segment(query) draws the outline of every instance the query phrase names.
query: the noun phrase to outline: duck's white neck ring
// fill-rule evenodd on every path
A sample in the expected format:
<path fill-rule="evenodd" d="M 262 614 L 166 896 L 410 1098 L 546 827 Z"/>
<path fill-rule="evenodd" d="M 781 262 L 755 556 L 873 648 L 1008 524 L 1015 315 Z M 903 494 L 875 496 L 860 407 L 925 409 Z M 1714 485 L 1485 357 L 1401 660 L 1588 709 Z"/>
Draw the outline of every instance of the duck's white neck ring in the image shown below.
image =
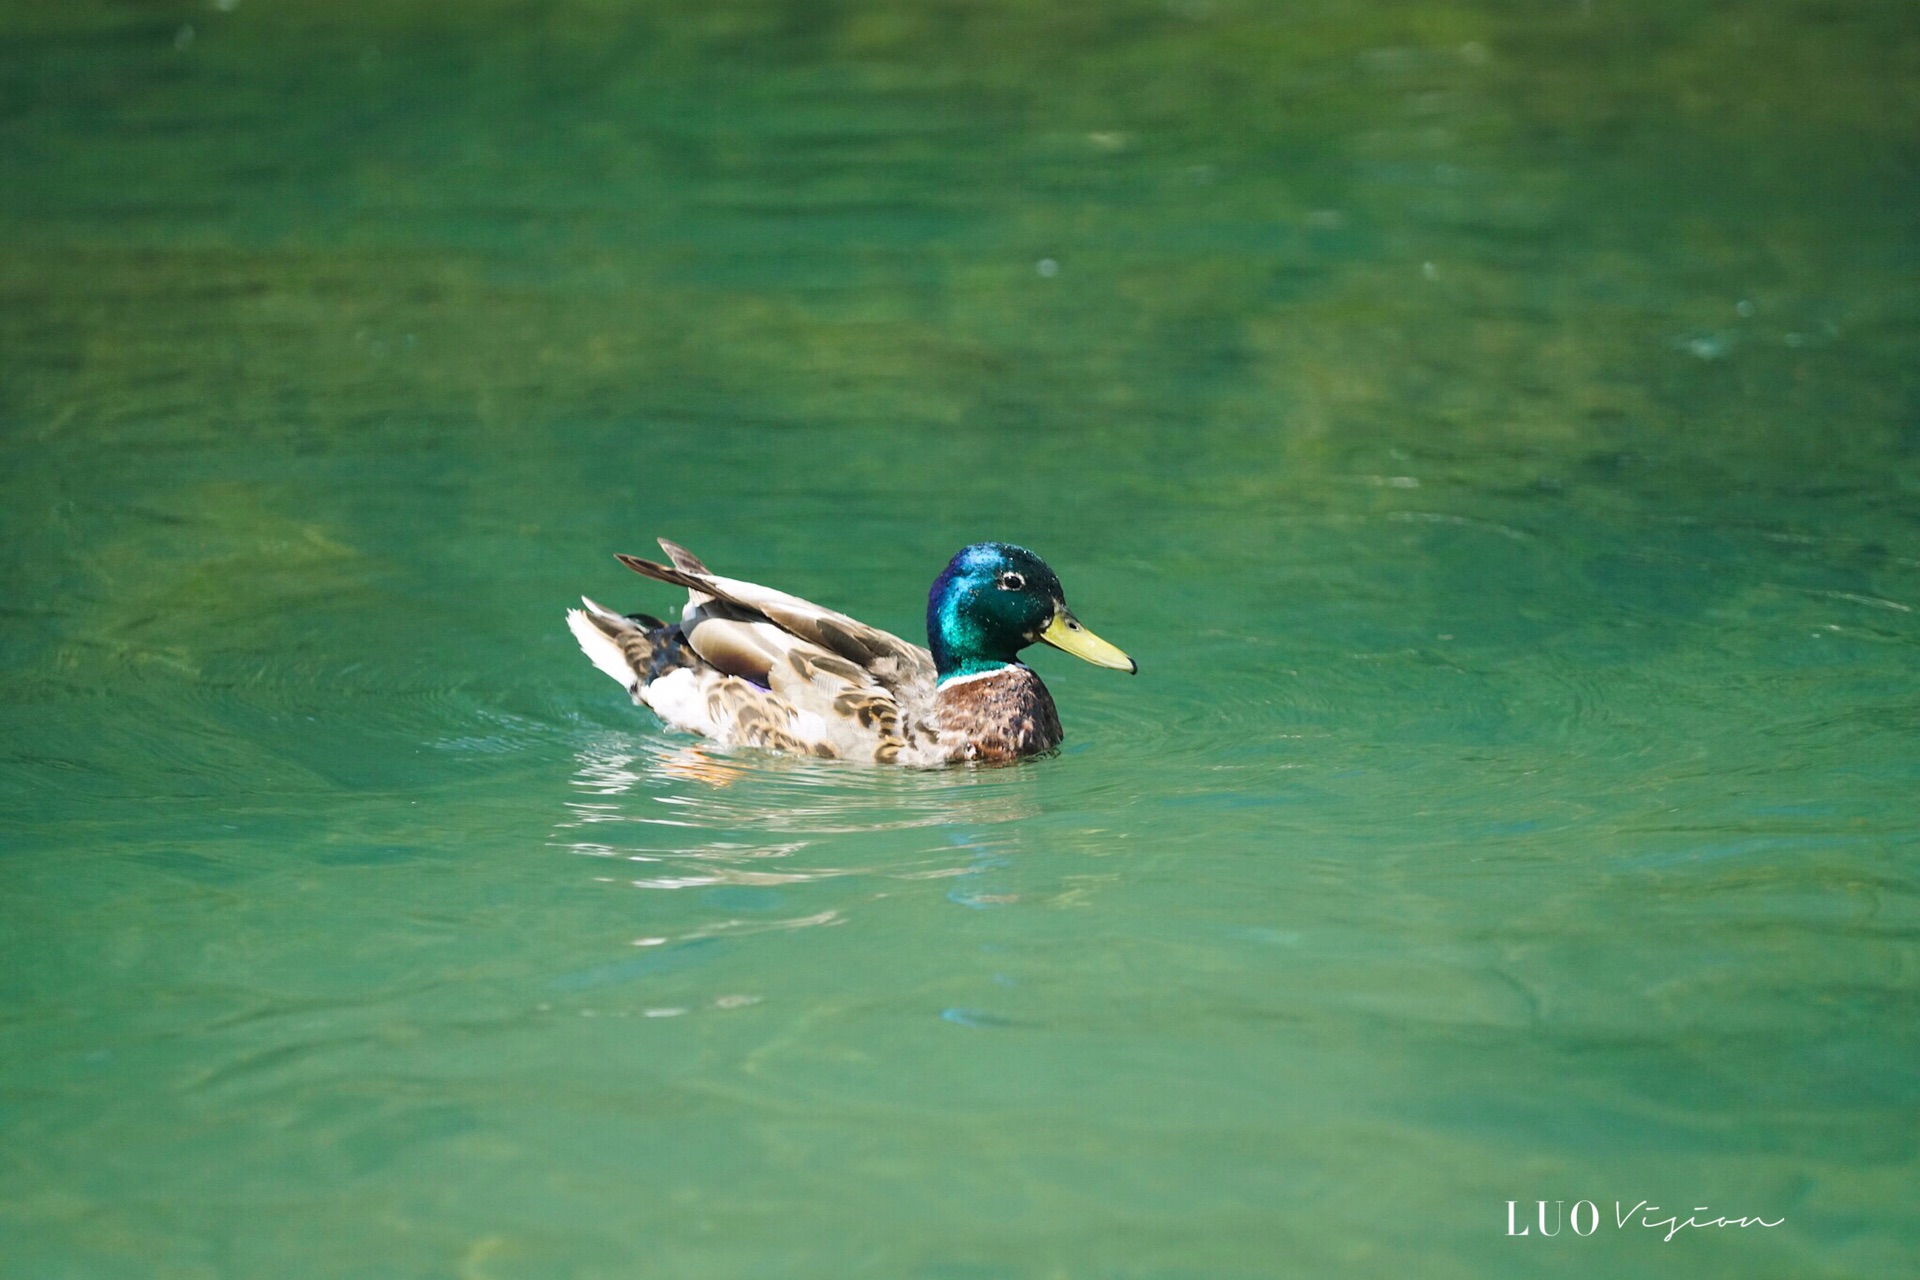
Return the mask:
<path fill-rule="evenodd" d="M 953 675 L 940 679 L 936 686 L 937 690 L 974 681 L 995 677 L 1018 667 L 1025 667 L 1020 663 L 1009 663 L 984 671 Z"/>

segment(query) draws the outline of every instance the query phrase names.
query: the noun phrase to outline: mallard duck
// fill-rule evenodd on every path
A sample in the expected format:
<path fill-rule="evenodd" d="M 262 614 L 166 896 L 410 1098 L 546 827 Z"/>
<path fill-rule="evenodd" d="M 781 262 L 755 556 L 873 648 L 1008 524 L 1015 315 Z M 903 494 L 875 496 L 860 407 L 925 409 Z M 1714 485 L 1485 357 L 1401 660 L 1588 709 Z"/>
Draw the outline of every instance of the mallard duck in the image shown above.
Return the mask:
<path fill-rule="evenodd" d="M 1086 629 L 1066 606 L 1058 577 L 1039 556 L 1021 546 L 977 542 L 956 554 L 930 587 L 927 609 L 928 649 L 781 591 L 713 574 L 687 550 L 661 538 L 670 565 L 619 554 L 620 563 L 647 577 L 688 589 L 680 622 L 670 624 L 644 614 L 623 615 L 587 599 L 567 614 L 568 625 L 588 658 L 671 726 L 726 742 L 834 758 L 925 766 L 964 761 L 1004 761 L 1053 750 L 1064 737 L 1055 706 L 1039 676 L 1018 660 L 1019 651 L 1040 640 L 1099 666 L 1136 672 L 1132 658 Z"/>

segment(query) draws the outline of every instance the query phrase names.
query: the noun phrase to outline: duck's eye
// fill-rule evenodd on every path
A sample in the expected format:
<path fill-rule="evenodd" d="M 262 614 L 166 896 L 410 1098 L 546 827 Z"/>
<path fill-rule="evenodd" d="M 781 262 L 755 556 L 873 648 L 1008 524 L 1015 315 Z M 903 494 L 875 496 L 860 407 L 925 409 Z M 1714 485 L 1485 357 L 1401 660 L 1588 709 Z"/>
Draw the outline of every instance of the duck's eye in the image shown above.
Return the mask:
<path fill-rule="evenodd" d="M 1019 591 L 1024 589 L 1026 582 L 1024 576 L 1017 572 L 1007 572 L 1000 577 L 998 584 L 1001 589 L 1011 591 Z"/>

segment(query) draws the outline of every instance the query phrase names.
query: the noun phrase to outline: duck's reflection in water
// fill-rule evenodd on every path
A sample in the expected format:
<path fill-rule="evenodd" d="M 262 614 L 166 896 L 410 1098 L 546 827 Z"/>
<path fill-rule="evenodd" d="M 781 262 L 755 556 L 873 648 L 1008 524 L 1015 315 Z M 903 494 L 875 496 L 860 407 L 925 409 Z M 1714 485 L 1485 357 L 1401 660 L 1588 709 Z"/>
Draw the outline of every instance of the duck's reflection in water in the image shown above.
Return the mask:
<path fill-rule="evenodd" d="M 1002 861 L 1009 850 L 995 832 L 1036 812 L 1035 779 L 1025 768 L 891 770 L 699 744 L 637 742 L 623 738 L 593 743 L 577 752 L 574 793 L 553 833 L 554 844 L 580 854 L 640 864 L 645 873 L 627 882 L 637 888 L 663 890 L 721 886 L 768 887 L 851 875 L 900 880 L 972 875 Z"/>

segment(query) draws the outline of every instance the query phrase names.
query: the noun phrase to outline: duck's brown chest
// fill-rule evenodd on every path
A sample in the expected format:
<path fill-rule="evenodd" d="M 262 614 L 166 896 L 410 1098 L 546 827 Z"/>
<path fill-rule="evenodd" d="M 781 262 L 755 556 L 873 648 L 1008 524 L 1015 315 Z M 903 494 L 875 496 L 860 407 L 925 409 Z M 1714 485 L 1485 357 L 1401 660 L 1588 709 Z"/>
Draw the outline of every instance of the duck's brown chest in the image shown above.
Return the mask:
<path fill-rule="evenodd" d="M 1025 666 L 1016 664 L 991 673 L 951 680 L 938 689 L 936 711 L 943 737 L 953 741 L 956 760 L 1002 761 L 1053 750 L 1064 736 L 1053 700 L 1038 676 Z"/>

